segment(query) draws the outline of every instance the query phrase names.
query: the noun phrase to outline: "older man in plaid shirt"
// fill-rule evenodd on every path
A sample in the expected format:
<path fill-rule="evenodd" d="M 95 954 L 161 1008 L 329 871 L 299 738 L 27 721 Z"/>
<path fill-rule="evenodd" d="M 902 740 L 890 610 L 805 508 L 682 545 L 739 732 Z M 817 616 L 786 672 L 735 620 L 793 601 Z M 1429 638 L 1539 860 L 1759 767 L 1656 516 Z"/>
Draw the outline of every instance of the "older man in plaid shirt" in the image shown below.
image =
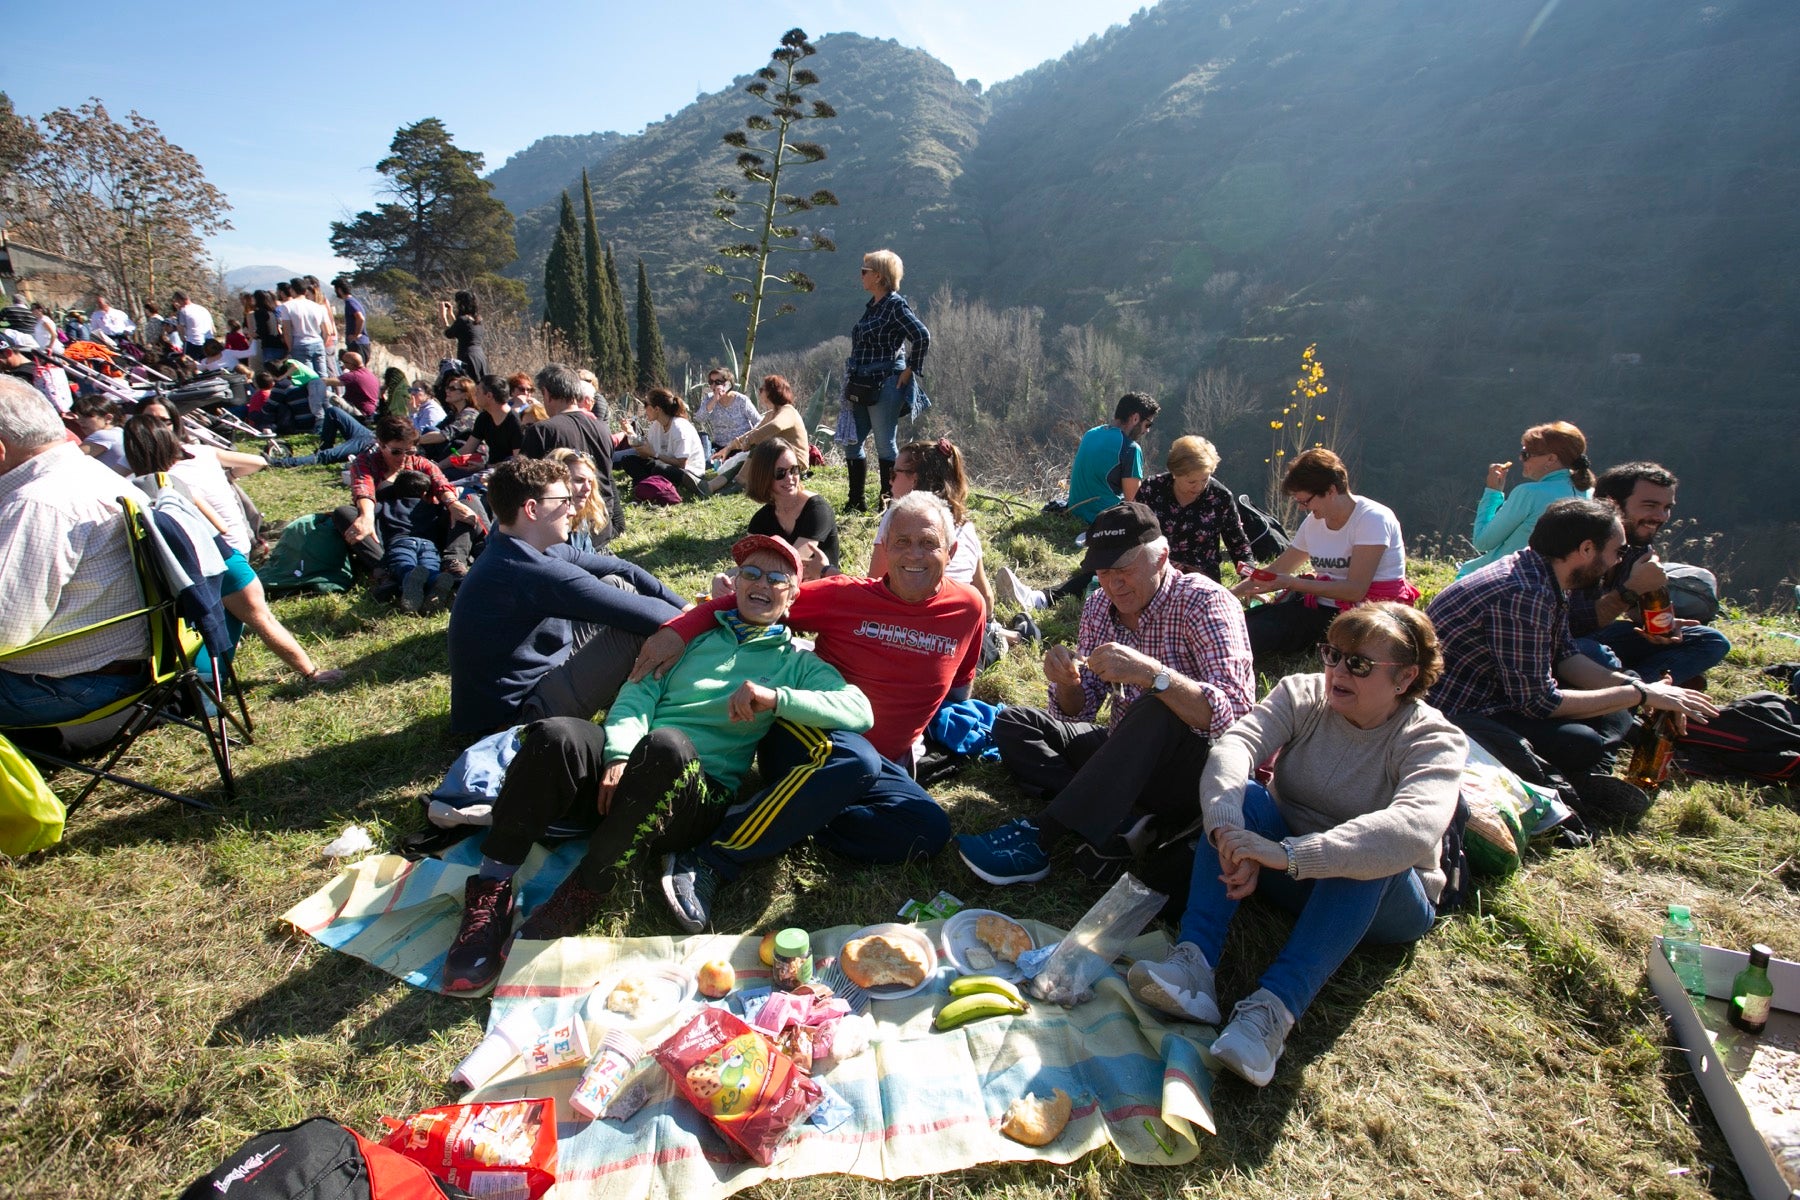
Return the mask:
<path fill-rule="evenodd" d="M 1213 739 L 1250 710 L 1255 701 L 1253 661 L 1241 606 L 1227 590 L 1204 575 L 1175 572 L 1156 517 L 1145 505 L 1126 502 L 1102 511 L 1089 529 L 1083 567 L 1096 573 L 1101 586 L 1083 605 L 1076 652 L 1053 645 L 1043 661 L 1051 699 L 1050 709 L 1008 708 L 997 718 L 993 733 L 1003 761 L 1024 786 L 1050 801 L 1035 819 L 1019 819 L 986 834 L 958 837 L 961 858 L 980 878 L 998 884 L 1035 881 L 1048 875 L 1050 849 L 1067 832 L 1080 835 L 1074 865 L 1088 877 L 1105 881 L 1145 845 L 1155 819 L 1166 816 L 1176 828 L 1191 822 L 1195 812 L 1197 782 Z M 1096 724 L 1102 703 L 1111 695 L 1107 726 Z"/>
<path fill-rule="evenodd" d="M 1626 818 L 1648 806 L 1641 794 L 1629 797 L 1611 776 L 1611 755 L 1630 728 L 1636 706 L 1674 713 L 1678 722 L 1715 716 L 1717 711 L 1702 693 L 1610 670 L 1580 652 L 1568 632 L 1568 592 L 1595 584 L 1618 562 L 1625 535 L 1616 510 L 1605 502 L 1575 498 L 1551 504 L 1535 526 L 1528 547 L 1454 582 L 1433 600 L 1427 611 L 1438 630 L 1446 671 L 1431 691 L 1429 701 L 1505 764 L 1529 778 L 1535 775 L 1526 746 L 1568 779 L 1592 819 Z"/>

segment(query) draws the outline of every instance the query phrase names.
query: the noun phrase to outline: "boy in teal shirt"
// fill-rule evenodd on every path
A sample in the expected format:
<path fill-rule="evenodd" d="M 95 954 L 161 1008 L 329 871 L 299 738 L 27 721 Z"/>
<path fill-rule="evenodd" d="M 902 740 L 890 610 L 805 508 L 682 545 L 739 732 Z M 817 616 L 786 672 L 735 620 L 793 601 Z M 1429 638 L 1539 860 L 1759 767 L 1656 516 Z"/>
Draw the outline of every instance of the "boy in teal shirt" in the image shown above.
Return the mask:
<path fill-rule="evenodd" d="M 466 884 L 463 923 L 445 961 L 445 987 L 452 992 L 479 992 L 494 981 L 504 961 L 513 915 L 512 876 L 538 838 L 555 823 L 598 820 L 582 863 L 518 932 L 521 937 L 544 941 L 579 933 L 597 915 L 610 890 L 634 865 L 667 850 L 682 850 L 706 838 L 728 809 L 763 737 L 778 718 L 814 728 L 865 731 L 874 723 L 869 701 L 831 666 L 795 646 L 782 621 L 803 573 L 797 551 L 781 538 L 751 535 L 734 544 L 736 608 L 717 613 L 718 627 L 695 639 L 668 674 L 625 684 L 601 726 L 574 718 L 554 718 L 527 725 L 498 797 L 481 868 Z"/>

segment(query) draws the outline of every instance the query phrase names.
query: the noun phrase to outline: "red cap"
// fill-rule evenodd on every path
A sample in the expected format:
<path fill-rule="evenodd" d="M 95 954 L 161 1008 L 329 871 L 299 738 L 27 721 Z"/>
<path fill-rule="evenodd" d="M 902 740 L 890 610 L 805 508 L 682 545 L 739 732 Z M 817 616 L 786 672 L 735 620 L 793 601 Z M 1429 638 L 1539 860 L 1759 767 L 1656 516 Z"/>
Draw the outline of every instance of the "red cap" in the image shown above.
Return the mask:
<path fill-rule="evenodd" d="M 783 538 L 769 535 L 750 535 L 741 539 L 732 546 L 732 554 L 735 562 L 740 565 L 758 551 L 766 551 L 776 554 L 788 563 L 797 582 L 802 573 L 802 564 L 797 550 Z"/>

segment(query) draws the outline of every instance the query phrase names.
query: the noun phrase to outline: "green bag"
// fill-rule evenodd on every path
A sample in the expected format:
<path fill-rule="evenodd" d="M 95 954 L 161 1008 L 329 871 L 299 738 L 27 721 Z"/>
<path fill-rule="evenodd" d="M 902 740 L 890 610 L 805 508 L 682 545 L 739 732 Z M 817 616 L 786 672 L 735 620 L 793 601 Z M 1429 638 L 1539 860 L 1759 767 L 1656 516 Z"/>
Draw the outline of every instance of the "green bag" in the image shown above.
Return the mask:
<path fill-rule="evenodd" d="M 1470 810 L 1470 819 L 1464 832 L 1464 849 L 1472 870 L 1479 875 L 1491 877 L 1508 875 L 1518 868 L 1528 843 L 1525 815 L 1533 806 L 1534 800 L 1524 783 L 1511 771 L 1476 751 L 1478 747 L 1471 746 L 1471 753 L 1464 769 L 1461 793 Z"/>
<path fill-rule="evenodd" d="M 66 815 L 64 805 L 49 789 L 37 767 L 8 739 L 0 736 L 0 853 L 16 858 L 53 845 L 61 839 Z"/>
<path fill-rule="evenodd" d="M 269 557 L 256 572 L 266 591 L 273 593 L 307 590 L 328 593 L 347 591 L 352 584 L 353 578 L 348 548 L 327 512 L 300 517 L 286 525 Z"/>

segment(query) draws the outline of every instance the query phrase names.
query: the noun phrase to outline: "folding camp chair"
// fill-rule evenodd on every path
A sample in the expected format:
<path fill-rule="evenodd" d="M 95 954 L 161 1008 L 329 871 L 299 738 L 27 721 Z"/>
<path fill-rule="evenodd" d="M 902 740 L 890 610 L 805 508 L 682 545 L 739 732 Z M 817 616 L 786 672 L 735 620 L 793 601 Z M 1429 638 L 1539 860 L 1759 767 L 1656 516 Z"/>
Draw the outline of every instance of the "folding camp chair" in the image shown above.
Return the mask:
<path fill-rule="evenodd" d="M 176 597 L 170 593 L 149 549 L 151 515 L 124 498 L 124 520 L 143 599 L 142 607 L 87 627 L 46 638 L 0 654 L 0 661 L 70 642 L 127 621 L 146 620 L 150 633 L 149 680 L 142 691 L 58 726 L 83 726 L 125 714 L 124 723 L 93 751 L 105 760 L 98 768 L 40 747 L 30 735 L 34 731 L 49 732 L 54 726 L 9 726 L 0 731 L 13 737 L 24 754 L 38 762 L 88 775 L 91 779 L 65 808 L 72 813 L 104 780 L 206 811 L 216 810 L 212 804 L 114 772 L 117 765 L 141 735 L 160 724 L 176 724 L 198 731 L 207 739 L 227 799 L 236 798 L 225 705 L 194 664 L 203 639 L 179 614 Z"/>

